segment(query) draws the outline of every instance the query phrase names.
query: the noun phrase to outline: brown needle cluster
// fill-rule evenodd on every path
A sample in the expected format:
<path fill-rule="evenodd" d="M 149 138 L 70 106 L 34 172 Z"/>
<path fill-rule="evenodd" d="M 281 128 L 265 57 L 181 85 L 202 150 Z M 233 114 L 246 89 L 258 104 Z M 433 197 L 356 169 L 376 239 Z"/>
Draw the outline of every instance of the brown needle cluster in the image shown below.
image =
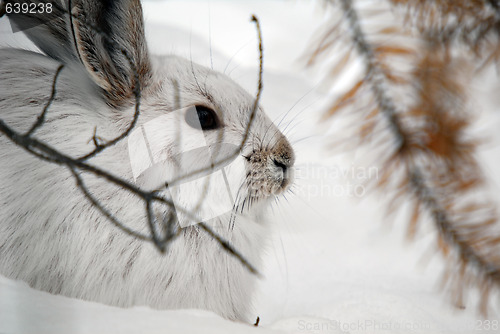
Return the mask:
<path fill-rule="evenodd" d="M 485 185 L 486 180 L 476 156 L 479 140 L 472 138 L 469 131 L 475 115 L 468 102 L 468 86 L 480 69 L 495 63 L 500 53 L 500 8 L 495 1 L 427 1 L 387 0 L 384 7 L 379 4 L 373 9 L 373 2 L 346 0 L 328 1 L 332 8 L 332 24 L 316 43 L 309 64 L 317 66 L 328 64 L 330 77 L 352 70 L 354 60 L 362 61 L 363 69 L 358 79 L 333 101 L 324 115 L 325 119 L 348 113 L 354 118 L 360 143 L 370 143 L 383 152 L 382 174 L 376 187 L 392 194 L 392 207 L 398 207 L 404 202 L 412 202 L 412 212 L 408 224 L 408 237 L 414 236 L 418 226 L 430 218 L 436 231 L 438 249 L 448 259 L 445 279 L 458 306 L 464 304 L 463 298 L 470 287 L 479 289 L 483 315 L 488 311 L 489 298 L 500 286 L 500 223 L 495 203 L 488 196 Z"/>

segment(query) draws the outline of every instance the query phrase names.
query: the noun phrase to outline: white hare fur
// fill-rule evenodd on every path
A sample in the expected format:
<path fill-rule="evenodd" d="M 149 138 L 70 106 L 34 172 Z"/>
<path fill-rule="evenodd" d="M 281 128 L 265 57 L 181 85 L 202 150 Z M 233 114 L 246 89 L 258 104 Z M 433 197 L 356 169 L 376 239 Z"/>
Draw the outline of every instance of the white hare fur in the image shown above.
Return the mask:
<path fill-rule="evenodd" d="M 0 273 L 8 278 L 23 280 L 34 288 L 62 295 L 124 307 L 143 305 L 159 308 L 201 308 L 211 310 L 229 319 L 248 321 L 256 317 L 251 310 L 251 302 L 257 277 L 196 225 L 183 228 L 179 236 L 171 242 L 165 254 L 161 254 L 152 244 L 130 237 L 108 221 L 84 196 L 67 168 L 39 160 L 0 134 Z M 20 133 L 27 131 L 35 121 L 49 98 L 55 71 L 61 63 L 65 65 L 58 80 L 56 97 L 47 114 L 46 122 L 33 136 L 76 158 L 92 150 L 91 138 L 97 125 L 97 135 L 107 139 L 113 138 L 128 126 L 134 111 L 134 98 L 130 91 L 131 73 L 124 74 L 124 60 L 111 48 L 102 47 L 103 43 L 87 48 L 92 32 L 77 31 L 76 52 L 67 27 L 67 16 L 64 22 L 52 21 L 27 34 L 45 54 L 6 48 L 0 51 L 0 119 Z M 128 51 L 139 65 L 142 87 L 140 124 L 180 107 L 202 105 L 214 109 L 222 125 L 224 141 L 238 146 L 244 136 L 255 99 L 226 76 L 175 56 L 148 56 L 143 39 L 141 10 L 138 1 L 115 1 L 109 12 L 107 33 Z M 293 150 L 286 139 L 259 107 L 247 142 L 240 155 L 245 157 L 245 170 L 228 171 L 230 181 L 242 186 L 242 197 L 257 203 L 237 211 L 233 229 L 228 214 L 211 222 L 216 232 L 229 241 L 255 268 L 260 268 L 260 256 L 265 247 L 269 224 L 264 217 L 266 203 L 271 198 L 263 190 L 279 187 L 279 191 L 285 191 L 289 180 L 284 170 L 294 164 Z M 144 216 L 144 203 L 130 193 L 87 173 L 81 173 L 91 192 L 127 226 L 143 233 L 148 231 Z M 132 179 L 126 139 L 93 158 L 89 162 L 125 179 Z M 163 134 L 172 138 L 166 142 L 165 152 L 177 154 L 174 134 Z M 214 143 L 218 140 L 218 130 L 205 131 L 206 141 Z M 132 12 L 136 12 L 130 27 L 120 16 Z M 95 12 L 103 12 L 88 7 L 87 19 L 92 19 Z M 84 10 L 86 5 L 74 0 L 78 9 Z M 260 179 L 248 179 L 255 173 L 265 176 Z"/>

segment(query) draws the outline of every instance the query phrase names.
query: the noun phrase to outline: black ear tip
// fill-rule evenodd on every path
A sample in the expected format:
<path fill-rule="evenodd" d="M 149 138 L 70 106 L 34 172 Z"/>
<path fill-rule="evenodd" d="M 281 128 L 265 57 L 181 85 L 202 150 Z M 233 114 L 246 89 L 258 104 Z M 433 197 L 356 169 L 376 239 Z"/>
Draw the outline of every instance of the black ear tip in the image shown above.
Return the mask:
<path fill-rule="evenodd" d="M 73 0 L 71 4 L 79 17 L 72 20 L 71 27 L 76 46 L 76 55 L 86 69 L 94 83 L 103 90 L 103 97 L 109 105 L 120 106 L 128 104 L 138 93 L 137 86 L 141 89 L 149 85 L 152 75 L 152 71 L 146 43 L 141 5 L 139 0 Z"/>
<path fill-rule="evenodd" d="M 0 1 L 0 18 L 3 17 L 6 13 L 6 2 L 1 0 Z"/>

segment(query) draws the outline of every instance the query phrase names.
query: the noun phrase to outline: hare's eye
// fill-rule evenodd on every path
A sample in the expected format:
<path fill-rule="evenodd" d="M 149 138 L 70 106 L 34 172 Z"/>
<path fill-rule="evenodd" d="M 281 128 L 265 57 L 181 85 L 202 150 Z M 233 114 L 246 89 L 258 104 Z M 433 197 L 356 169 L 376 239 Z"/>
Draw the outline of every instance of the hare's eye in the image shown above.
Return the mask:
<path fill-rule="evenodd" d="M 207 107 L 198 105 L 193 108 L 189 108 L 185 115 L 185 119 L 188 125 L 198 130 L 201 127 L 202 130 L 211 130 L 215 129 L 219 127 L 219 122 L 215 111 Z"/>

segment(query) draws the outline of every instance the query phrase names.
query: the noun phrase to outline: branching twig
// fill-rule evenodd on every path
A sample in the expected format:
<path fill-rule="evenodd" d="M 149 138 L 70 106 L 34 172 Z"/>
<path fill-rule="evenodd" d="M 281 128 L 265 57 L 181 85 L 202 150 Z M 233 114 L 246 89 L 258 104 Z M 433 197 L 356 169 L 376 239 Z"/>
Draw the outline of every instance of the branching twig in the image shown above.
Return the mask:
<path fill-rule="evenodd" d="M 127 234 L 141 240 L 147 241 L 151 241 L 151 237 L 141 234 L 125 226 L 111 213 L 101 204 L 99 200 L 94 197 L 90 192 L 86 186 L 83 180 L 74 167 L 69 167 L 69 168 L 75 179 L 78 187 L 91 204 L 98 208 L 101 213 L 111 222 L 120 229 Z"/>
<path fill-rule="evenodd" d="M 56 87 L 58 78 L 61 72 L 64 67 L 65 66 L 61 64 L 57 69 L 55 74 L 54 77 L 51 90 L 51 94 L 48 101 L 43 109 L 42 113 L 38 116 L 37 120 L 30 129 L 30 130 L 24 135 L 28 137 L 32 135 L 45 121 L 45 117 L 48 110 L 50 106 L 55 98 L 56 92 Z"/>
<path fill-rule="evenodd" d="M 263 51 L 262 34 L 258 18 L 254 15 L 252 15 L 251 21 L 255 23 L 257 29 L 259 45 L 259 67 L 258 86 L 257 90 L 256 95 L 250 116 L 249 121 L 245 130 L 244 136 L 238 148 L 235 152 L 220 160 L 212 164 L 211 167 L 212 169 L 216 169 L 228 162 L 231 161 L 239 155 L 247 142 L 249 137 L 251 127 L 253 124 L 260 100 L 263 87 Z M 206 171 L 206 168 L 202 168 L 183 175 L 171 181 L 162 188 L 156 191 L 160 191 L 165 188 L 176 185 L 182 181 L 186 179 L 190 178 L 199 174 Z"/>
<path fill-rule="evenodd" d="M 203 221 L 198 224 L 200 228 L 205 231 L 208 235 L 217 241 L 223 249 L 240 260 L 240 261 L 252 274 L 260 275 L 257 269 L 248 262 L 231 244 L 216 233 L 207 225 Z"/>
<path fill-rule="evenodd" d="M 85 18 L 83 14 L 72 14 L 71 8 L 65 9 L 59 6 L 59 4 L 51 1 L 55 9 L 68 13 L 71 17 L 86 25 L 119 50 L 125 57 L 129 63 L 134 79 L 132 91 L 135 99 L 135 107 L 133 117 L 126 129 L 119 135 L 113 139 L 105 141 L 99 139 L 95 130 L 92 139 L 95 147 L 92 151 L 75 159 L 59 151 L 50 145 L 33 137 L 34 132 L 44 125 L 46 115 L 57 94 L 57 80 L 65 65 L 60 65 L 55 73 L 50 96 L 43 110 L 31 128 L 24 134 L 19 133 L 13 129 L 0 119 L 0 131 L 15 144 L 41 160 L 68 168 L 75 179 L 77 186 L 92 205 L 98 209 L 104 217 L 127 234 L 141 240 L 153 242 L 160 251 L 164 252 L 168 243 L 176 234 L 171 232 L 168 227 L 165 236 L 159 236 L 155 227 L 156 219 L 153 210 L 154 203 L 165 205 L 184 214 L 191 220 L 200 221 L 191 212 L 179 207 L 175 207 L 173 202 L 159 195 L 159 191 L 146 191 L 129 182 L 98 167 L 88 163 L 88 160 L 121 141 L 129 135 L 136 125 L 140 114 L 141 88 L 138 72 L 131 56 L 103 31 Z M 150 236 L 139 233 L 127 227 L 121 222 L 96 198 L 91 194 L 79 172 L 86 172 L 94 175 L 131 193 L 144 201 L 146 214 Z M 260 57 L 259 66 L 259 79 L 257 93 L 245 136 L 241 143 L 240 151 L 244 146 L 257 111 L 262 89 L 263 56 L 261 30 L 257 19 L 254 15 L 251 20 L 256 23 L 258 32 Z M 200 227 L 220 244 L 223 249 L 236 258 L 252 273 L 257 274 L 257 270 L 233 247 L 204 223 L 200 223 Z M 238 150 L 234 155 L 216 163 L 209 168 L 215 168 L 240 154 Z M 168 226 L 172 223 L 172 215 L 168 220 Z M 207 170 L 205 169 L 193 172 L 194 174 Z M 173 180 L 174 183 L 181 180 Z"/>
<path fill-rule="evenodd" d="M 123 48 L 112 38 L 107 33 L 90 21 L 81 13 L 75 14 L 71 12 L 71 2 L 70 0 L 67 10 L 60 6 L 57 2 L 51 1 L 54 8 L 62 13 L 67 13 L 71 19 L 70 24 L 73 38 L 75 38 L 74 22 L 73 19 L 77 20 L 82 24 L 84 24 L 105 39 L 106 43 L 108 43 L 113 47 L 120 51 L 126 59 L 133 74 L 132 91 L 135 101 L 135 107 L 133 117 L 127 128 L 121 134 L 114 138 L 98 144 L 96 133 L 94 134 L 93 141 L 96 144 L 94 150 L 76 159 L 82 162 L 91 159 L 106 149 L 115 145 L 128 136 L 135 127 L 137 123 L 140 114 L 141 92 L 141 83 L 137 69 L 133 59 L 129 52 Z M 81 58 L 78 47 L 75 49 L 81 61 Z"/>

